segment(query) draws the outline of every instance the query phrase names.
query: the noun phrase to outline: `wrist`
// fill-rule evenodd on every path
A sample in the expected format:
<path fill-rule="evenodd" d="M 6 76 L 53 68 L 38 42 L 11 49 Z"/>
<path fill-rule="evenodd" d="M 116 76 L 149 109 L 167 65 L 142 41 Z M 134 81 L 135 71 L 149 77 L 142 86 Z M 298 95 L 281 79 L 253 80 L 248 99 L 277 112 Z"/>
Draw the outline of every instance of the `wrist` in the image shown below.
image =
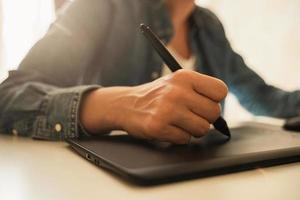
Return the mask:
<path fill-rule="evenodd" d="M 123 130 L 124 116 L 126 116 L 126 105 L 129 105 L 130 101 L 129 95 L 128 95 L 130 91 L 130 87 L 109 87 L 107 88 L 102 88 L 94 90 L 90 92 L 84 97 L 80 113 L 80 121 L 84 128 L 89 132 L 93 134 L 100 133 L 106 133 L 113 130 Z"/>

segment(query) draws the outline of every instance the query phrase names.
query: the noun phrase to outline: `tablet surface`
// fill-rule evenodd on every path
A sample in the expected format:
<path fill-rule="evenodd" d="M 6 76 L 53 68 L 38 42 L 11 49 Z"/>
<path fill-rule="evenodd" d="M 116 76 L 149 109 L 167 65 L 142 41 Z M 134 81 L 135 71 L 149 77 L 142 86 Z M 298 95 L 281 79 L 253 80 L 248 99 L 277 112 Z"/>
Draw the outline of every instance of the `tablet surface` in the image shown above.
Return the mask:
<path fill-rule="evenodd" d="M 206 136 L 196 140 L 191 145 L 171 145 L 164 143 L 156 143 L 135 139 L 127 135 L 109 136 L 105 136 L 83 140 L 70 140 L 71 147 L 81 155 L 97 165 L 108 169 L 121 176 L 140 184 L 154 184 L 158 183 L 217 174 L 252 168 L 296 161 L 300 160 L 300 133 L 286 131 L 278 127 L 258 124 L 256 125 L 246 125 L 231 129 L 232 134 L 232 138 L 228 141 L 226 137 L 213 130 Z"/>

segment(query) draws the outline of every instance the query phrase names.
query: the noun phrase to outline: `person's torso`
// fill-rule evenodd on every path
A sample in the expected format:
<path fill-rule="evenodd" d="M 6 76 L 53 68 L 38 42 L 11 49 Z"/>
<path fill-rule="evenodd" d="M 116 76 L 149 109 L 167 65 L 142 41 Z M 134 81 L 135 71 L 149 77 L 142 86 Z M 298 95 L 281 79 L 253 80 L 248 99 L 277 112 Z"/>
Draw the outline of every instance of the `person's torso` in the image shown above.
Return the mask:
<path fill-rule="evenodd" d="M 161 76 L 162 72 L 163 61 L 144 37 L 139 30 L 139 25 L 142 23 L 149 25 L 165 44 L 169 42 L 173 34 L 173 29 L 170 17 L 163 1 L 159 0 L 155 0 L 151 1 L 147 0 L 111 0 L 114 12 L 107 18 L 110 20 L 104 44 L 98 49 L 95 57 L 85 75 L 85 84 L 99 84 L 103 86 L 129 85 L 137 85 L 151 81 Z M 205 16 L 205 9 L 198 7 L 190 18 L 191 31 L 189 35 L 191 51 L 195 57 L 195 70 L 205 74 L 211 75 L 220 78 L 222 74 L 222 70 L 221 65 L 223 61 L 222 50 L 222 45 L 218 45 L 218 41 L 214 41 L 214 33 L 209 35 L 211 30 L 206 31 L 201 15 Z"/>

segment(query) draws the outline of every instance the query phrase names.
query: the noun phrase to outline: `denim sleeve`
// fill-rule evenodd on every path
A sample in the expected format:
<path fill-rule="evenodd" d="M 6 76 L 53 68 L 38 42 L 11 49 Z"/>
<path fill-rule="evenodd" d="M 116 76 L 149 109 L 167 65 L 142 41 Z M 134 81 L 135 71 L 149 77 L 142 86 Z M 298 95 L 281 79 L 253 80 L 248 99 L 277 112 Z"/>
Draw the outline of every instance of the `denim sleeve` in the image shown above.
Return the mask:
<path fill-rule="evenodd" d="M 0 133 L 12 133 L 24 136 L 30 136 L 34 138 L 53 140 L 61 140 L 67 138 L 79 137 L 81 130 L 78 119 L 80 103 L 84 94 L 89 91 L 100 87 L 95 80 L 92 80 L 87 74 L 89 67 L 93 65 L 94 60 L 97 49 L 101 49 L 107 35 L 109 19 L 107 19 L 110 14 L 112 7 L 109 0 L 91 0 L 87 4 L 85 0 L 74 0 L 64 13 L 53 23 L 45 36 L 33 46 L 21 63 L 18 70 L 10 72 L 9 76 L 0 86 Z"/>
<path fill-rule="evenodd" d="M 222 73 L 221 78 L 226 82 L 229 87 L 229 91 L 235 95 L 239 101 L 242 106 L 252 113 L 256 115 L 267 116 L 279 118 L 287 118 L 291 117 L 300 116 L 300 90 L 293 91 L 289 92 L 273 86 L 266 83 L 258 74 L 248 67 L 242 57 L 233 50 L 228 40 L 227 39 L 221 23 L 218 20 L 218 22 L 219 38 L 223 38 L 223 53 L 221 54 L 225 55 L 224 60 L 225 65 L 223 69 L 221 69 Z M 215 17 L 216 21 L 218 19 Z"/>
<path fill-rule="evenodd" d="M 233 50 L 227 38 L 222 24 L 216 15 L 207 9 L 202 9 L 204 21 L 205 30 L 208 32 L 209 38 L 213 41 L 215 50 L 212 55 L 220 62 L 215 62 L 215 66 L 214 71 L 217 76 L 218 77 L 225 81 L 229 88 L 229 91 L 236 96 L 242 106 L 252 113 L 256 115 L 269 116 L 279 118 L 286 118 L 300 116 L 300 90 L 288 92 L 268 84 L 255 72 L 249 68 L 241 56 Z"/>
<path fill-rule="evenodd" d="M 289 92 L 273 86 L 268 84 L 256 73 L 247 66 L 241 56 L 235 53 L 232 49 L 228 47 L 229 54 L 228 61 L 228 65 L 226 81 L 228 83 L 230 91 L 237 97 L 242 106 L 251 112 L 256 115 L 269 116 L 279 118 L 287 118 L 291 117 L 300 116 L 300 90 Z"/>
<path fill-rule="evenodd" d="M 88 91 L 99 88 L 101 86 L 93 85 L 88 85 L 68 87 L 63 88 L 36 81 L 27 81 L 32 77 L 34 73 L 27 75 L 28 72 L 16 71 L 10 73 L 9 78 L 1 84 L 0 89 L 1 96 L 0 103 L 1 120 L 0 121 L 0 131 L 3 133 L 12 133 L 24 136 L 30 136 L 37 139 L 58 140 L 63 140 L 67 138 L 76 138 L 80 136 L 79 117 L 79 112 L 82 96 Z"/>

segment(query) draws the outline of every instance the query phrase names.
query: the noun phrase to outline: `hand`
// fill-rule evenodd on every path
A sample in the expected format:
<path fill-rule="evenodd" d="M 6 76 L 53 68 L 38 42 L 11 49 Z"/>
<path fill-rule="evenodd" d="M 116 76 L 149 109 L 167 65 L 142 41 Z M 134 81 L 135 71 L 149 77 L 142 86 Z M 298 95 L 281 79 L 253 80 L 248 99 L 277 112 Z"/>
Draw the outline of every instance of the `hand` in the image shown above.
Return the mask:
<path fill-rule="evenodd" d="M 81 122 L 88 131 L 92 133 L 97 133 L 119 129 L 123 130 L 136 137 L 153 140 L 164 141 L 179 144 L 184 144 L 188 142 L 191 136 L 200 137 L 207 133 L 211 124 L 220 116 L 221 110 L 219 102 L 226 97 L 228 90 L 226 86 L 221 80 L 192 71 L 186 70 L 179 70 L 179 71 L 146 84 L 133 87 L 118 87 L 102 88 L 94 91 L 87 95 L 83 102 L 80 116 Z"/>

